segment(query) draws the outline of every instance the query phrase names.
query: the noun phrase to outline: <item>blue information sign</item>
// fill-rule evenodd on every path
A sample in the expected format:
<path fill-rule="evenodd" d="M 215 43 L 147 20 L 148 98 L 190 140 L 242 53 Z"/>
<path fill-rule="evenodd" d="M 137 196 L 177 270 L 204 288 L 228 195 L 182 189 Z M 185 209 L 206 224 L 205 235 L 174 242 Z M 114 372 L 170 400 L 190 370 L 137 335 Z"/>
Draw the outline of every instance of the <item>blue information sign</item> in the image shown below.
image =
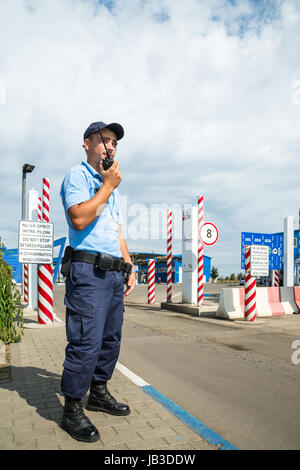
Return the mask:
<path fill-rule="evenodd" d="M 282 269 L 283 249 L 283 233 L 271 234 L 256 233 L 246 232 L 241 232 L 241 269 L 245 269 L 244 245 L 264 245 L 269 247 L 269 270 L 278 270 Z"/>

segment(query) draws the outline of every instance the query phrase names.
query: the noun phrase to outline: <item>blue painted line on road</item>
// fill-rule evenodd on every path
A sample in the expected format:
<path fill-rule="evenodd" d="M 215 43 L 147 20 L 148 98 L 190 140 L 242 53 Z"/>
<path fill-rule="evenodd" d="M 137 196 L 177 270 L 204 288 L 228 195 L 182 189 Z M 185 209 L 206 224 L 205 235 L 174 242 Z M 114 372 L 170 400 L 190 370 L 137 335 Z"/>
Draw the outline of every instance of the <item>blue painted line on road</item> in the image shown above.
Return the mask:
<path fill-rule="evenodd" d="M 158 391 L 150 385 L 146 385 L 141 387 L 145 392 L 162 405 L 166 409 L 173 414 L 188 426 L 195 432 L 205 439 L 209 443 L 213 445 L 218 446 L 220 450 L 239 450 L 221 437 L 216 433 L 180 407 Z"/>

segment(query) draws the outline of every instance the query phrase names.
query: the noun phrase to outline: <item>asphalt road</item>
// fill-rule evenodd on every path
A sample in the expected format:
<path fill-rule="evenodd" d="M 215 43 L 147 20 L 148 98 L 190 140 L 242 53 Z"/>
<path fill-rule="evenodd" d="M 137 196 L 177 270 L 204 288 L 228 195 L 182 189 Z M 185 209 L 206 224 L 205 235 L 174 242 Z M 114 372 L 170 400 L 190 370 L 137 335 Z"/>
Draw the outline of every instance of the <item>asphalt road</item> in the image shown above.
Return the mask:
<path fill-rule="evenodd" d="M 204 294 L 208 300 L 216 301 L 221 290 L 221 288 L 234 287 L 239 287 L 239 284 L 204 283 Z M 147 289 L 147 284 L 138 284 L 127 300 L 131 303 L 147 303 L 148 298 Z M 162 302 L 166 302 L 166 284 L 165 283 L 161 284 L 155 284 L 155 300 L 158 305 Z M 182 301 L 182 289 L 181 284 L 172 284 L 172 301 L 178 303 Z"/>
<path fill-rule="evenodd" d="M 240 321 L 229 321 L 212 318 L 193 317 L 160 309 L 160 304 L 147 306 L 147 286 L 138 286 L 126 302 L 122 346 L 119 361 L 154 387 L 239 449 L 300 449 L 300 365 L 294 365 L 291 360 L 293 341 L 300 339 L 300 315 L 258 319 L 254 325 Z M 60 286 L 55 293 L 56 311 L 62 312 L 63 291 Z M 158 285 L 156 301 L 165 301 L 165 285 Z M 180 300 L 181 287 L 174 285 L 173 293 Z M 221 287 L 205 285 L 204 293 L 211 288 L 217 291 Z"/>

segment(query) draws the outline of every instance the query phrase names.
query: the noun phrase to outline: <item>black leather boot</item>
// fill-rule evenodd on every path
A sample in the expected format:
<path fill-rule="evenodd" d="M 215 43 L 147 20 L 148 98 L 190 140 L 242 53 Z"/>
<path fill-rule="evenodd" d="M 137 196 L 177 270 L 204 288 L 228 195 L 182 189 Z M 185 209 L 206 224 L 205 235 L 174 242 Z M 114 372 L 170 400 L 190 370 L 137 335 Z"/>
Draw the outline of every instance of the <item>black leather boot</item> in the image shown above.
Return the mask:
<path fill-rule="evenodd" d="M 66 395 L 65 396 L 65 404 L 63 416 L 61 425 L 63 429 L 67 432 L 74 438 L 80 441 L 89 442 L 95 442 L 100 438 L 99 433 L 97 429 L 90 421 L 87 416 L 84 415 L 82 402 L 81 399 L 76 398 L 72 398 Z"/>
<path fill-rule="evenodd" d="M 90 389 L 90 393 L 86 409 L 93 411 L 99 411 L 106 412 L 113 415 L 122 416 L 128 415 L 130 413 L 130 409 L 128 405 L 117 402 L 115 398 L 111 395 L 107 388 L 107 384 L 98 384 L 92 381 Z"/>

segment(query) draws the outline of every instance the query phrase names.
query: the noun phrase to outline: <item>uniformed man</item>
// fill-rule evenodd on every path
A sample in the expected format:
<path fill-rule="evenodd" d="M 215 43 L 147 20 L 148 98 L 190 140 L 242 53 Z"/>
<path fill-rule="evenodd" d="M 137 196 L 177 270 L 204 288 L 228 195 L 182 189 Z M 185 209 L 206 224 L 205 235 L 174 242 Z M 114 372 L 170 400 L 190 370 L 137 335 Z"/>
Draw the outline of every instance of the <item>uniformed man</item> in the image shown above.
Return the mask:
<path fill-rule="evenodd" d="M 88 160 L 72 168 L 64 178 L 61 189 L 61 195 L 69 228 L 69 239 L 70 247 L 66 249 L 61 270 L 66 277 L 65 303 L 66 307 L 66 330 L 68 343 L 66 350 L 61 386 L 65 399 L 62 427 L 74 438 L 86 442 L 93 442 L 99 439 L 99 432 L 84 413 L 82 399 L 90 387 L 87 409 L 105 412 L 115 415 L 126 415 L 131 412 L 128 405 L 117 402 L 107 389 L 107 382 L 111 378 L 119 355 L 124 306 L 124 299 L 136 286 L 136 277 L 126 243 L 121 231 L 120 196 L 117 188 L 121 180 L 120 166 L 115 159 L 108 169 L 104 170 L 103 164 L 108 152 L 110 158 L 114 159 L 118 142 L 124 135 L 123 127 L 116 123 L 106 124 L 102 122 L 94 122 L 85 130 L 83 146 Z M 124 276 L 127 288 L 124 293 Z"/>

